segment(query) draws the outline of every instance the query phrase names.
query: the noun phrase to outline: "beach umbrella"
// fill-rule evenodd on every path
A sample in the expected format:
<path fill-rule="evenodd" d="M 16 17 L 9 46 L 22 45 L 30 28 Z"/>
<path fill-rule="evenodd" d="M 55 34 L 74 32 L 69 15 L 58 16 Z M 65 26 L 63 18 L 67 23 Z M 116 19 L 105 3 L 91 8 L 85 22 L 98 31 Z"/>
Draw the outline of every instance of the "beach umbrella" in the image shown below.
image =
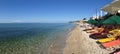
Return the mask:
<path fill-rule="evenodd" d="M 114 0 L 114 1 L 107 5 L 102 8 L 101 10 L 111 13 L 113 13 L 113 14 L 117 12 L 119 9 L 120 11 L 120 0 Z"/>
<path fill-rule="evenodd" d="M 104 23 L 105 19 L 100 19 L 98 20 L 99 24 L 102 24 L 103 21 Z"/>
<path fill-rule="evenodd" d="M 98 21 L 91 19 L 87 21 L 87 23 L 92 24 L 98 24 Z"/>
<path fill-rule="evenodd" d="M 102 24 L 120 24 L 120 16 L 115 15 L 110 17 L 109 18 L 102 22 Z"/>
<path fill-rule="evenodd" d="M 111 19 L 115 20 L 113 21 L 116 21 L 117 24 L 120 24 L 120 16 L 116 16 L 118 15 L 112 17 L 115 17 Z"/>

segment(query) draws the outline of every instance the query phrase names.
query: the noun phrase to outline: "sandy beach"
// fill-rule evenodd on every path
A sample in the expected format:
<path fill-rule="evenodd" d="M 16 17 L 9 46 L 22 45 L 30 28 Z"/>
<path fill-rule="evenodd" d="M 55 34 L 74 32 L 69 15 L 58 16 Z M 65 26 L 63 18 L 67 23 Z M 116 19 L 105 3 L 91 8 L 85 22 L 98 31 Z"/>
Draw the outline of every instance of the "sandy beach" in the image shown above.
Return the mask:
<path fill-rule="evenodd" d="M 111 52 L 109 51 L 108 51 L 99 47 L 99 45 L 95 42 L 96 40 L 89 38 L 89 34 L 85 33 L 87 32 L 82 31 L 82 27 L 81 29 L 79 25 L 77 26 L 70 32 L 68 37 L 66 41 L 66 45 L 63 51 L 63 54 L 108 54 Z"/>

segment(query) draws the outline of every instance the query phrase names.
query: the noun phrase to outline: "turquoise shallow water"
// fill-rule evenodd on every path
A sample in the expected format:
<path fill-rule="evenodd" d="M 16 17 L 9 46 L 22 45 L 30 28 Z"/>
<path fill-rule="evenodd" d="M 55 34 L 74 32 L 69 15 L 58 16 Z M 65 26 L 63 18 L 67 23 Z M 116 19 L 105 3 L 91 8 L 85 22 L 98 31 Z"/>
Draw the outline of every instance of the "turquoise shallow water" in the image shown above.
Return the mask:
<path fill-rule="evenodd" d="M 74 25 L 73 24 L 61 23 L 1 23 L 0 26 L 0 54 L 50 54 L 50 50 L 49 48 L 53 42 L 58 41 L 58 39 L 60 39 L 62 37 L 66 36 L 66 34 L 70 31 L 68 30 L 74 27 Z"/>

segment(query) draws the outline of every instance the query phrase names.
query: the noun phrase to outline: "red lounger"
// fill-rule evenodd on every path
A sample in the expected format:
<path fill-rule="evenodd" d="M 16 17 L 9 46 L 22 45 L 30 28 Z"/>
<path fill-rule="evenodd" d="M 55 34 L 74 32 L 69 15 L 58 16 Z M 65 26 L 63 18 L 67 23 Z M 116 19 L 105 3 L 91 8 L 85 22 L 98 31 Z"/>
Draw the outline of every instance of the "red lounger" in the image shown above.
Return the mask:
<path fill-rule="evenodd" d="M 109 33 L 100 33 L 98 34 L 93 34 L 88 36 L 93 39 L 98 39 L 107 38 L 107 34 Z"/>
<path fill-rule="evenodd" d="M 110 41 L 112 42 L 103 43 L 102 46 L 106 48 L 113 47 L 119 45 L 120 45 L 120 36 L 118 40 Z"/>

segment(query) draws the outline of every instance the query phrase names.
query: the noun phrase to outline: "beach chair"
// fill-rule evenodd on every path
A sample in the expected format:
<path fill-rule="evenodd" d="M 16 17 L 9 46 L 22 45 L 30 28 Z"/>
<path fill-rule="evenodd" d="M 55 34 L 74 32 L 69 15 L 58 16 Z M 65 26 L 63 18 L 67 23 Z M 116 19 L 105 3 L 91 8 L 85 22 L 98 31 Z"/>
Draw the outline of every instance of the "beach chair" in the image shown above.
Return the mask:
<path fill-rule="evenodd" d="M 104 48 L 108 48 L 117 47 L 115 46 L 120 45 L 120 37 L 119 35 L 118 39 L 113 41 L 101 44 Z"/>
<path fill-rule="evenodd" d="M 115 38 L 120 35 L 120 31 L 118 30 L 114 32 L 113 33 L 112 31 L 113 35 L 108 35 L 109 38 L 100 39 L 96 42 L 102 43 L 109 42 L 117 39 Z"/>
<path fill-rule="evenodd" d="M 98 28 L 97 32 L 91 32 L 91 34 L 100 34 L 104 32 L 106 30 L 103 28 Z"/>
<path fill-rule="evenodd" d="M 94 29 L 92 28 L 88 28 L 86 29 L 82 30 L 85 31 L 86 31 Z"/>
<path fill-rule="evenodd" d="M 94 39 L 98 39 L 107 38 L 107 36 L 109 33 L 109 29 L 105 29 L 103 30 L 102 30 L 98 33 L 90 34 L 89 37 Z"/>
<path fill-rule="evenodd" d="M 86 31 L 88 33 L 98 32 L 98 28 L 96 26 L 94 29 Z"/>
<path fill-rule="evenodd" d="M 112 41 L 116 39 L 115 37 L 110 37 L 112 38 L 107 38 L 98 40 L 97 42 L 102 43 L 108 42 Z"/>
<path fill-rule="evenodd" d="M 90 27 L 83 30 L 84 31 L 92 30 L 94 28 Z"/>
<path fill-rule="evenodd" d="M 109 33 L 99 33 L 95 34 L 89 35 L 90 38 L 95 39 L 99 39 L 108 38 L 107 35 Z"/>

